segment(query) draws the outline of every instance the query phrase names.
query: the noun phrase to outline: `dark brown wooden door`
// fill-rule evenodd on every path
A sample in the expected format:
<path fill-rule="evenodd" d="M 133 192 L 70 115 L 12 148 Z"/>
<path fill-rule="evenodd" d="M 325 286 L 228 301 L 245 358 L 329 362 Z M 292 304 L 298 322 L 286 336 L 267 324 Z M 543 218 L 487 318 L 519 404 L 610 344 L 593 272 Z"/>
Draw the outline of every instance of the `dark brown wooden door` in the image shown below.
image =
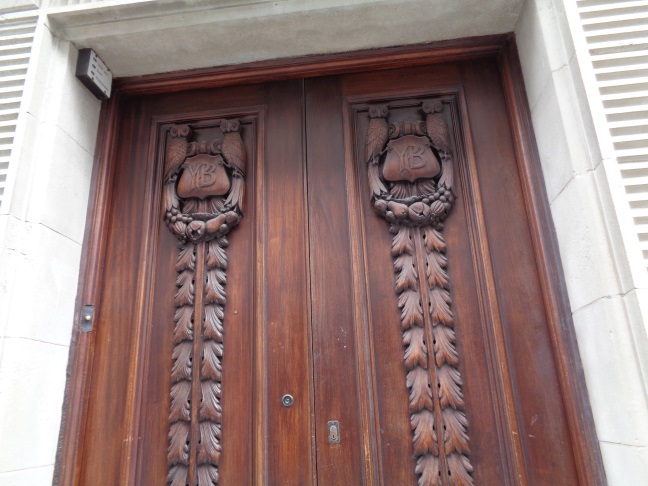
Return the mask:
<path fill-rule="evenodd" d="M 114 144 L 115 178 L 110 201 L 103 283 L 97 306 L 96 337 L 76 469 L 75 484 L 196 485 L 323 485 L 578 484 L 576 465 L 549 335 L 543 290 L 538 273 L 502 84 L 495 59 L 491 59 L 124 99 Z"/>

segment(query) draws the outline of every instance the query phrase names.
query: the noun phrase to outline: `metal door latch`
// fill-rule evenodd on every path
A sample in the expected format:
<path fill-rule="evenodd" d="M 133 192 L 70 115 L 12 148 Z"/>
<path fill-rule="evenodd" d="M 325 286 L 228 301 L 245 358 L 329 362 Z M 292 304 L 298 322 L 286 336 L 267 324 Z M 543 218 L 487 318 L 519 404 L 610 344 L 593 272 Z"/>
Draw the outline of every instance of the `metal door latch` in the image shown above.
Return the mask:
<path fill-rule="evenodd" d="M 80 332 L 88 332 L 92 331 L 93 327 L 94 319 L 94 305 L 84 305 L 81 312 Z"/>
<path fill-rule="evenodd" d="M 327 423 L 328 435 L 328 442 L 332 444 L 340 444 L 340 440 L 339 421 L 330 421 Z"/>

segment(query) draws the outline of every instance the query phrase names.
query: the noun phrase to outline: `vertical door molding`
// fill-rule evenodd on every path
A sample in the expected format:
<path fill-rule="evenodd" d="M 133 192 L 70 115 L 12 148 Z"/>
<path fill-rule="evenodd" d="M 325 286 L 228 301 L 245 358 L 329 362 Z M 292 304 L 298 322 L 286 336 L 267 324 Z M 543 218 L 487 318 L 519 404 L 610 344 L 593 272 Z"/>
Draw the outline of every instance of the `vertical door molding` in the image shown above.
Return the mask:
<path fill-rule="evenodd" d="M 578 476 L 582 484 L 607 484 L 579 352 L 562 268 L 562 264 L 552 219 L 539 156 L 535 141 L 528 102 L 515 39 L 512 37 L 503 43 L 499 57 L 499 64 L 518 164 L 520 176 L 533 243 L 536 261 L 540 278 L 555 362 L 559 372 L 559 379 L 573 447 L 572 452 L 576 460 Z"/>

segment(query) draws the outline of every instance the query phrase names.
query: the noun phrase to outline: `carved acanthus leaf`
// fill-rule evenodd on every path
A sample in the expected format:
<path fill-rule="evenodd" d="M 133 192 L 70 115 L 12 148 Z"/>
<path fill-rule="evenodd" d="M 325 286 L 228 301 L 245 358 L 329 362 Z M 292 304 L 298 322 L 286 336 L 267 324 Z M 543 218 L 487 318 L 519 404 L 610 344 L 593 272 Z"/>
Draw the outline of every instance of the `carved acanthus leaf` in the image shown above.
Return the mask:
<path fill-rule="evenodd" d="M 419 365 L 410 370 L 407 374 L 406 380 L 407 386 L 410 390 L 410 402 L 409 406 L 410 412 L 414 412 L 421 411 L 425 409 L 429 410 L 433 410 L 432 398 L 430 388 L 429 374 L 427 370 Z"/>
<path fill-rule="evenodd" d="M 435 430 L 435 414 L 427 410 L 422 410 L 411 414 L 411 425 L 414 432 L 413 442 L 414 448 L 414 455 L 419 456 L 424 455 L 428 453 L 438 455 L 438 445 L 437 436 Z"/>
<path fill-rule="evenodd" d="M 440 463 L 438 456 L 427 454 L 418 458 L 415 470 L 416 473 L 420 475 L 418 482 L 419 486 L 441 486 Z"/>
<path fill-rule="evenodd" d="M 406 346 L 406 350 L 404 356 L 404 361 L 406 369 L 411 369 L 417 366 L 426 368 L 428 364 L 428 358 L 427 349 L 425 341 L 425 329 L 415 326 L 403 332 L 403 342 Z"/>
<path fill-rule="evenodd" d="M 453 366 L 457 366 L 459 363 L 459 358 L 455 346 L 456 337 L 453 329 L 445 326 L 437 326 L 433 328 L 435 360 L 437 367 L 441 367 L 444 363 L 448 363 Z"/>

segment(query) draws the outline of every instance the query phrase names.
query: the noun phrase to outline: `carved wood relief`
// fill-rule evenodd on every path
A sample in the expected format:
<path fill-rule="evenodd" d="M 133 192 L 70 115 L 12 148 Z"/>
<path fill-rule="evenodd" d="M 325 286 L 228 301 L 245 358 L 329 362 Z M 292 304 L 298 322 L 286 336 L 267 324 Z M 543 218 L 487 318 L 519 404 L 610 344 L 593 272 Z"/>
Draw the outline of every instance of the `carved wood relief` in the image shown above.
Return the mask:
<path fill-rule="evenodd" d="M 371 198 L 376 212 L 390 223 L 389 231 L 393 234 L 391 251 L 395 273 L 395 289 L 401 314 L 401 325 L 413 447 L 416 462 L 415 469 L 420 486 L 443 485 L 472 485 L 469 439 L 455 334 L 443 226 L 455 199 L 453 192 L 453 150 L 444 111 L 447 100 L 438 99 L 417 103 L 417 110 L 425 119 L 403 119 L 399 117 L 389 124 L 390 110 L 388 105 L 373 105 L 368 108 L 369 122 L 366 137 L 366 157 Z"/>
<path fill-rule="evenodd" d="M 240 135 L 240 120 L 221 120 L 222 139 L 207 141 L 189 141 L 195 136 L 189 125 L 176 125 L 169 128 L 165 154 L 164 207 L 164 221 L 179 241 L 179 252 L 176 267 L 176 292 L 174 300 L 175 309 L 169 421 L 168 470 L 167 483 L 173 486 L 210 486 L 218 484 L 221 452 L 221 428 L 222 420 L 221 395 L 225 293 L 227 261 L 227 235 L 239 222 L 243 215 L 242 209 L 246 160 L 246 150 Z"/>

